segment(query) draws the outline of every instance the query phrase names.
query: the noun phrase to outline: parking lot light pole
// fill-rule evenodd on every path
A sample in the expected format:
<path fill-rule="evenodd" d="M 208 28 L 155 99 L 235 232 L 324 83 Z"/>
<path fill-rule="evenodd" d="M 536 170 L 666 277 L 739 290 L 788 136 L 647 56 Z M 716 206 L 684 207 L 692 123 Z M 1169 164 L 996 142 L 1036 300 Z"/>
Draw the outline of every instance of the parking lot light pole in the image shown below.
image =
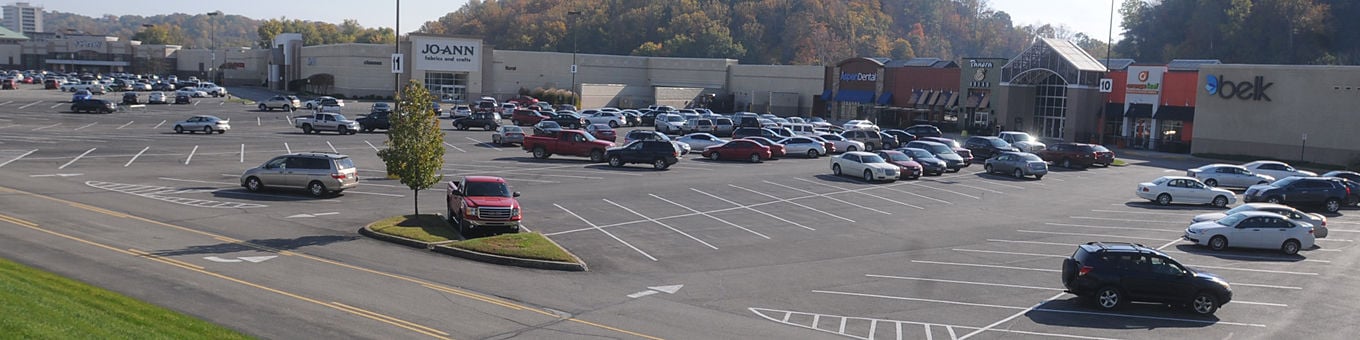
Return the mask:
<path fill-rule="evenodd" d="M 216 45 L 215 41 L 216 35 L 215 36 L 216 21 L 214 18 L 210 18 L 211 22 L 210 23 L 211 28 L 210 33 L 210 51 L 211 61 L 208 68 L 209 74 L 209 78 L 215 83 L 217 82 L 215 70 L 216 62 L 216 56 L 215 51 Z M 220 11 L 213 11 L 206 14 L 211 17 L 215 17 L 224 14 Z"/>
<path fill-rule="evenodd" d="M 579 106 L 581 94 L 579 92 L 576 88 L 576 74 L 578 70 L 577 61 L 577 55 L 578 49 L 577 40 L 576 25 L 572 24 L 572 38 L 573 42 L 572 59 L 572 63 L 570 71 L 572 80 L 571 83 L 571 90 L 573 94 L 573 106 Z M 568 11 L 567 13 L 568 17 L 579 16 L 583 13 L 579 11 Z"/>

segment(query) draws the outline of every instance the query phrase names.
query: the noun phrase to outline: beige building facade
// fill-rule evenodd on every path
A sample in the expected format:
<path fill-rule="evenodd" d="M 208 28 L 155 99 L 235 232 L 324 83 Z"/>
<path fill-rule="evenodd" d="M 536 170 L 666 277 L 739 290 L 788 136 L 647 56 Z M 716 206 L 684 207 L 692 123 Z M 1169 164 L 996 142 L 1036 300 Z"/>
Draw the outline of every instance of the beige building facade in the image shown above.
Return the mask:
<path fill-rule="evenodd" d="M 1253 65 L 1221 64 L 1201 66 L 1194 123 L 1192 153 L 1203 154 L 1245 155 L 1282 160 L 1298 160 L 1338 165 L 1360 163 L 1360 147 L 1356 134 L 1360 129 L 1360 66 Z"/>

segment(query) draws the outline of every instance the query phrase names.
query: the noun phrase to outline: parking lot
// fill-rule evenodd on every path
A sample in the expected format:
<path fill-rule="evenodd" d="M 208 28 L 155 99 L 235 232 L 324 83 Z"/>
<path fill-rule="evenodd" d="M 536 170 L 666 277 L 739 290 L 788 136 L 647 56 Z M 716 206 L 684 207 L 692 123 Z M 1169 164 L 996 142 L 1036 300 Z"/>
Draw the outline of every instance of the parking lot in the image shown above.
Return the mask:
<path fill-rule="evenodd" d="M 376 155 L 386 138 L 380 133 L 306 135 L 290 125 L 284 112 L 260 112 L 247 105 L 208 98 L 189 105 L 152 105 L 110 114 L 65 113 L 70 95 L 50 90 L 6 91 L 0 106 L 0 185 L 184 227 L 160 232 L 93 224 L 67 230 L 99 241 L 135 243 L 119 232 L 184 241 L 186 229 L 284 250 L 323 260 L 278 262 L 272 270 L 232 272 L 240 276 L 335 299 L 365 294 L 359 283 L 416 280 L 428 286 L 451 287 L 588 319 L 628 333 L 567 323 L 528 332 L 529 336 L 548 337 L 574 332 L 604 336 L 682 338 L 1036 339 L 1041 338 L 1111 339 L 1336 337 L 1356 329 L 1357 310 L 1348 303 L 1360 297 L 1353 287 L 1360 219 L 1354 207 L 1329 216 L 1330 236 L 1296 256 L 1242 249 L 1215 252 L 1179 239 L 1193 215 L 1217 210 L 1206 206 L 1158 206 L 1133 196 L 1136 184 L 1209 162 L 1198 158 L 1120 155 L 1130 166 L 1073 170 L 1057 168 L 1042 180 L 983 174 L 979 162 L 958 172 L 887 184 L 830 175 L 827 159 L 784 158 L 756 164 L 706 160 L 693 153 L 665 172 L 642 165 L 614 168 L 573 156 L 534 160 L 523 149 L 490 145 L 490 131 L 454 131 L 445 120 L 446 180 L 472 174 L 504 176 L 522 196 L 527 228 L 550 237 L 588 262 L 591 272 L 570 274 L 477 264 L 356 237 L 355 229 L 374 220 L 411 211 L 412 192 L 397 181 L 384 179 L 383 163 Z M 1133 304 L 1109 313 L 1062 291 L 1061 263 L 1079 244 L 1092 241 L 1133 242 L 1162 250 L 1183 263 L 1221 275 L 1231 283 L 1235 297 L 1211 318 L 1156 304 Z M 361 172 L 362 185 L 336 198 L 313 199 L 299 192 L 249 193 L 239 186 L 239 173 L 278 155 L 302 150 L 349 154 Z M 546 316 L 484 311 L 486 304 L 459 310 L 413 293 L 387 301 L 361 297 L 362 309 L 381 311 L 454 338 L 491 337 L 545 322 Z M 289 316 L 268 327 L 212 315 L 213 309 L 182 302 L 153 300 L 250 332 L 272 332 L 310 322 L 298 312 L 272 310 Z M 230 119 L 232 130 L 224 134 L 174 134 L 171 125 L 198 113 Z M 392 275 L 356 270 L 354 282 L 308 285 L 340 274 L 314 269 L 336 263 L 391 271 Z M 0 212 L 38 220 L 61 214 L 37 205 L 20 205 L 11 194 Z M 205 259 L 204 252 L 179 251 L 163 256 L 209 269 L 224 265 Z M 356 337 L 424 337 L 404 326 L 358 332 Z M 444 212 L 441 189 L 420 193 L 421 213 Z M 444 322 L 470 313 L 496 315 L 477 325 Z M 369 104 L 350 101 L 344 111 L 351 119 L 366 111 Z M 31 235 L 3 226 L 7 239 Z M 195 249 L 171 242 L 153 249 Z M 256 298 L 225 298 L 248 307 Z M 7 257 L 40 261 L 21 254 L 0 251 Z M 249 256 L 270 255 L 257 249 L 242 249 Z M 684 285 L 669 292 L 650 287 Z"/>

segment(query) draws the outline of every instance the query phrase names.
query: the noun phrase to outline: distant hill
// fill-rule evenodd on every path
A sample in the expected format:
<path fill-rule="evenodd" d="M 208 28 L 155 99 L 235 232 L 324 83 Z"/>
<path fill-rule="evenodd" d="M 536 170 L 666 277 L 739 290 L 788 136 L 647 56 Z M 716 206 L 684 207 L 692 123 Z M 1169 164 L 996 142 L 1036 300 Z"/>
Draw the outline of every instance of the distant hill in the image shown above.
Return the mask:
<path fill-rule="evenodd" d="M 260 20 L 238 15 L 226 14 L 219 16 L 210 16 L 202 13 L 192 15 L 180 13 L 145 17 L 136 15 L 113 16 L 109 15 L 97 18 L 71 13 L 49 11 L 44 13 L 44 29 L 52 33 L 68 29 L 89 34 L 117 36 L 126 39 L 132 39 L 139 33 L 162 30 L 167 34 L 156 36 L 168 43 L 181 45 L 187 48 L 205 48 L 211 45 L 215 31 L 217 46 L 269 46 L 265 42 L 270 41 L 276 34 L 284 32 L 303 33 L 305 45 L 313 45 L 352 42 L 375 43 L 390 43 L 394 40 L 392 28 L 365 28 L 352 19 L 339 24 L 283 18 Z M 155 27 L 143 27 L 151 24 Z"/>

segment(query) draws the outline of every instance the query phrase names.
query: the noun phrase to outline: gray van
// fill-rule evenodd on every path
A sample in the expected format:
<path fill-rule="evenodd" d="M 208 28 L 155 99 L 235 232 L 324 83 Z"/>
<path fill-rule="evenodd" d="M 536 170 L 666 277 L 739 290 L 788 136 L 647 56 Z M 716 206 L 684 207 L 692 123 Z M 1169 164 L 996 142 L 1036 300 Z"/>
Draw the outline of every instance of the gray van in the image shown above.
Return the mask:
<path fill-rule="evenodd" d="M 359 181 L 356 167 L 348 156 L 329 153 L 295 153 L 276 157 L 255 168 L 246 170 L 240 177 L 241 185 L 251 192 L 258 192 L 267 187 L 292 188 L 305 188 L 312 196 L 321 197 L 330 194 L 338 194 L 344 190 L 358 187 Z"/>

